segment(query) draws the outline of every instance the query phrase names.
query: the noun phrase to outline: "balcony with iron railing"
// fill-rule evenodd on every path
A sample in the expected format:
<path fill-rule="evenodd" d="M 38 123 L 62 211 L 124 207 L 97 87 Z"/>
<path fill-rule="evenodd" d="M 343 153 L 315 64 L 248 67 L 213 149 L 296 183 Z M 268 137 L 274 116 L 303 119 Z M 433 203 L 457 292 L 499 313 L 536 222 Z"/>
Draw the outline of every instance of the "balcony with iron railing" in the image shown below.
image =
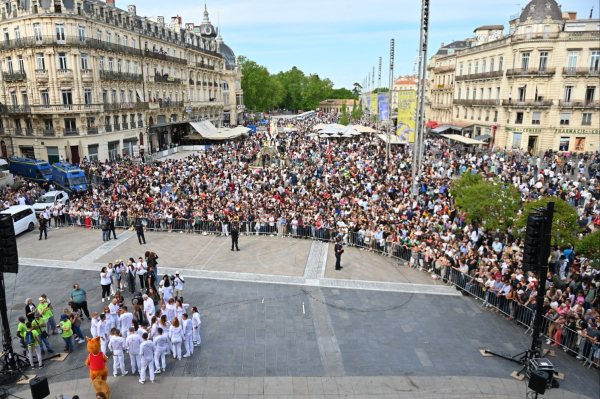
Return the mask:
<path fill-rule="evenodd" d="M 563 70 L 563 75 L 574 76 L 596 76 L 600 75 L 600 69 L 598 68 L 582 68 L 568 67 L 564 67 Z"/>
<path fill-rule="evenodd" d="M 42 135 L 48 137 L 52 137 L 56 136 L 56 132 L 55 128 L 46 128 L 42 129 Z"/>
<path fill-rule="evenodd" d="M 506 73 L 506 77 L 525 76 L 553 76 L 556 72 L 556 68 L 517 68 L 513 69 L 508 69 Z"/>
<path fill-rule="evenodd" d="M 494 71 L 474 74 L 470 74 L 459 76 L 455 76 L 455 80 L 458 82 L 459 81 L 478 80 L 485 79 L 490 79 L 500 77 L 504 76 L 503 75 L 503 71 L 501 70 L 497 70 L 499 71 Z"/>
<path fill-rule="evenodd" d="M 144 124 L 142 120 L 138 120 L 137 123 L 137 128 L 143 128 L 144 126 Z"/>
<path fill-rule="evenodd" d="M 87 127 L 87 129 L 86 130 L 88 135 L 95 135 L 99 133 L 97 127 Z"/>
<path fill-rule="evenodd" d="M 112 132 L 113 128 L 112 130 L 112 125 L 108 124 L 106 124 L 105 127 L 105 132 Z"/>
<path fill-rule="evenodd" d="M 210 65 L 206 63 L 190 61 L 190 66 L 204 69 L 214 71 L 215 69 L 214 65 Z"/>
<path fill-rule="evenodd" d="M 130 127 L 131 129 L 135 129 L 136 127 L 136 123 L 135 121 L 131 121 L 130 123 Z"/>
<path fill-rule="evenodd" d="M 31 106 L 29 105 L 0 105 L 0 114 L 9 115 L 16 115 L 31 114 Z"/>
<path fill-rule="evenodd" d="M 149 58 L 166 61 L 175 63 L 187 65 L 187 60 L 183 58 L 178 58 L 167 55 L 163 53 L 163 54 L 146 49 L 144 52 L 144 57 Z"/>
<path fill-rule="evenodd" d="M 563 108 L 599 108 L 600 106 L 600 101 L 588 100 L 560 100 L 559 102 L 559 106 Z"/>
<path fill-rule="evenodd" d="M 143 74 L 138 74 L 125 72 L 105 70 L 100 70 L 100 79 L 107 80 L 132 81 L 130 82 L 142 82 L 143 78 Z"/>
<path fill-rule="evenodd" d="M 65 128 L 63 131 L 64 136 L 78 136 L 79 134 L 79 129 L 77 128 Z"/>
<path fill-rule="evenodd" d="M 184 102 L 182 101 L 161 101 L 163 102 L 158 102 L 159 106 L 159 108 L 173 108 L 184 107 Z"/>
<path fill-rule="evenodd" d="M 150 75 L 149 80 L 157 83 L 165 83 L 176 84 L 180 84 L 182 83 L 180 78 L 176 78 L 167 76 L 160 76 L 156 75 L 158 76 L 151 76 Z"/>
<path fill-rule="evenodd" d="M 122 130 L 129 130 L 129 123 L 127 122 L 122 122 Z"/>
<path fill-rule="evenodd" d="M 501 104 L 502 102 L 501 100 L 487 99 L 455 99 L 454 102 L 455 105 L 472 106 L 496 106 Z"/>
<path fill-rule="evenodd" d="M 105 112 L 114 111 L 141 110 L 149 109 L 149 102 L 133 102 L 131 103 L 103 103 L 103 109 Z"/>
<path fill-rule="evenodd" d="M 27 79 L 26 73 L 24 71 L 22 72 L 4 72 L 2 73 L 4 81 L 10 82 L 13 81 L 22 81 Z"/>
<path fill-rule="evenodd" d="M 114 125 L 113 123 L 113 130 L 116 132 L 122 130 L 120 129 L 120 125 L 119 123 L 115 123 Z"/>
<path fill-rule="evenodd" d="M 218 52 L 202 48 L 202 47 L 194 45 L 189 43 L 185 43 L 184 46 L 189 49 L 203 53 L 209 55 L 220 58 L 222 58 L 222 55 Z"/>
<path fill-rule="evenodd" d="M 506 107 L 531 107 L 535 108 L 540 107 L 549 107 L 553 106 L 553 100 L 525 100 L 504 99 L 501 104 Z"/>
<path fill-rule="evenodd" d="M 435 86 L 430 90 L 434 91 L 441 90 L 450 90 L 454 88 L 454 84 L 440 84 Z"/>

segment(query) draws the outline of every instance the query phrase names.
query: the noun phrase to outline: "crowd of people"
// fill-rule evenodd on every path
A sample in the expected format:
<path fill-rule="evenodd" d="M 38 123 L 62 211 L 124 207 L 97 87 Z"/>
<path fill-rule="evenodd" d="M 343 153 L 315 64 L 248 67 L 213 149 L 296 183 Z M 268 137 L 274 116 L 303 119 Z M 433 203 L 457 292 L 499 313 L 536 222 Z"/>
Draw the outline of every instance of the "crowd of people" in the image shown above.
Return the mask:
<path fill-rule="evenodd" d="M 153 384 L 156 375 L 166 371 L 168 354 L 178 361 L 194 354 L 194 348 L 202 345 L 200 333 L 201 319 L 199 309 L 184 302 L 183 295 L 184 280 L 177 271 L 175 276 L 162 276 L 156 290 L 157 272 L 157 255 L 148 252 L 136 262 L 131 257 L 126 265 L 120 260 L 101 269 L 100 282 L 102 288 L 101 303 L 108 302 L 101 306 L 101 311 L 89 313 L 88 304 L 88 292 L 78 284 L 74 284 L 70 294 L 70 300 L 64 309 L 55 309 L 49 298 L 42 294 L 37 305 L 29 297 L 26 301 L 25 316 L 19 316 L 17 332 L 24 356 L 28 357 L 32 369 L 43 368 L 43 355 L 55 353 L 49 339 L 54 335 L 60 335 L 64 343 L 64 353 L 72 353 L 77 344 L 86 343 L 86 336 L 93 338 L 100 337 L 101 352 L 112 357 L 113 376 L 117 377 L 119 371 L 123 377 L 129 373 L 125 364 L 125 354 L 129 357 L 130 370 L 132 374 L 139 373 L 139 382 L 144 385 L 147 372 Z M 131 295 L 131 305 L 123 299 L 126 288 Z M 89 331 L 84 333 L 84 322 L 90 322 Z"/>
<path fill-rule="evenodd" d="M 278 235 L 321 240 L 341 239 L 344 244 L 403 258 L 429 270 L 439 271 L 448 284 L 459 284 L 468 291 L 479 287 L 487 289 L 485 302 L 515 318 L 510 312 L 516 302 L 535 306 L 536 276 L 526 276 L 522 269 L 522 242 L 515 227 L 504 231 L 491 231 L 480 225 L 467 224 L 465 211 L 456 208 L 449 190 L 452 182 L 465 173 L 479 173 L 488 178 L 493 177 L 519 188 L 523 203 L 547 196 L 562 198 L 577 209 L 582 234 L 588 234 L 600 227 L 600 154 L 565 155 L 552 152 L 537 155 L 517 150 L 495 147 L 484 151 L 462 146 L 444 138 L 432 136 L 425 141 L 422 169 L 418 177 L 418 196 L 412 197 L 411 169 L 413 154 L 411 147 L 393 146 L 387 155 L 384 142 L 375 134 L 365 134 L 348 139 L 320 138 L 310 134 L 317 123 L 338 123 L 339 115 L 320 114 L 305 120 L 281 120 L 278 124 L 293 126 L 292 132 L 281 131 L 275 139 L 265 131 L 218 144 L 182 159 L 168 159 L 148 164 L 125 162 L 82 162 L 80 167 L 98 183 L 89 194 L 73 198 L 62 211 L 68 224 L 108 231 L 103 237 L 106 241 L 115 228 L 134 228 L 138 231 L 159 230 L 170 232 L 228 235 L 232 224 L 240 227 L 240 233 Z M 556 258 L 551 267 L 550 303 L 567 310 L 565 318 L 580 316 L 577 326 L 595 344 L 594 326 L 600 301 L 597 288 L 600 277 L 585 254 L 575 253 L 572 244 L 555 250 Z M 27 201 L 40 195 L 44 188 L 27 182 L 15 190 L 7 187 L 0 197 L 5 206 Z M 278 150 L 276 162 L 252 167 L 268 145 Z M 133 273 L 131 268 L 136 262 L 132 259 L 117 272 Z M 581 357 L 590 358 L 591 347 L 584 346 Z M 502 301 L 489 299 L 502 288 Z"/>

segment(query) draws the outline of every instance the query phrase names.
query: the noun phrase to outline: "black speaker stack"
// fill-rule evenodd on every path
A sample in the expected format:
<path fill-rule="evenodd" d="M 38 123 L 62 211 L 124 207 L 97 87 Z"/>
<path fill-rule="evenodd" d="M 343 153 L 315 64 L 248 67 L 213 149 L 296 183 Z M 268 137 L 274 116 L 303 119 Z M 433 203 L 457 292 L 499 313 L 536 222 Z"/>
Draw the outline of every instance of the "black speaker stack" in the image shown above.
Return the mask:
<path fill-rule="evenodd" d="M 0 272 L 5 273 L 18 273 L 18 255 L 16 238 L 12 216 L 9 214 L 0 214 Z"/>
<path fill-rule="evenodd" d="M 50 395 L 50 392 L 47 377 L 43 376 L 34 378 L 30 381 L 30 387 L 32 399 L 43 399 Z"/>

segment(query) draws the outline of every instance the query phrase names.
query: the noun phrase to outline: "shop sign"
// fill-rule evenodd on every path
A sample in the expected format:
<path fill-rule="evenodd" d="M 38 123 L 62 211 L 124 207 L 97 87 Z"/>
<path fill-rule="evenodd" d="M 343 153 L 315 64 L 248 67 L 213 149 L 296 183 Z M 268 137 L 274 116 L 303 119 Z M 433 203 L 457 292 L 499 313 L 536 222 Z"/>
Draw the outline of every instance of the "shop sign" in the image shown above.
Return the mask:
<path fill-rule="evenodd" d="M 556 128 L 555 133 L 566 134 L 571 134 L 569 133 L 576 134 L 600 134 L 600 130 L 586 130 L 580 129 L 582 130 L 574 129 L 557 129 Z"/>
<path fill-rule="evenodd" d="M 505 127 L 505 131 L 517 131 L 527 133 L 542 133 L 542 129 L 538 128 L 519 128 Z"/>

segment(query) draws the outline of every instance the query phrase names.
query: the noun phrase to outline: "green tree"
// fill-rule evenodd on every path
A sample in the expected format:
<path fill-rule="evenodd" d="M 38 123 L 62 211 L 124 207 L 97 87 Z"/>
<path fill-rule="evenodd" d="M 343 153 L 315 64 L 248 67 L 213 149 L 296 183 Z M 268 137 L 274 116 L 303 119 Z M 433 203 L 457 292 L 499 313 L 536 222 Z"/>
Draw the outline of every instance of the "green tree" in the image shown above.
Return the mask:
<path fill-rule="evenodd" d="M 372 91 L 373 94 L 381 92 L 389 92 L 389 88 L 381 87 L 383 88 L 377 88 Z"/>
<path fill-rule="evenodd" d="M 353 86 L 352 92 L 354 95 L 354 96 L 358 97 L 361 92 L 362 88 L 362 86 L 358 83 L 354 83 Z"/>
<path fill-rule="evenodd" d="M 279 72 L 276 76 L 284 89 L 284 95 L 282 100 L 279 105 L 281 108 L 296 111 L 303 107 L 303 92 L 307 82 L 307 78 L 303 72 L 295 67 L 290 70 L 285 72 Z"/>
<path fill-rule="evenodd" d="M 354 107 L 351 116 L 352 119 L 356 121 L 360 120 L 363 114 L 363 110 L 362 99 L 360 99 L 358 107 L 356 104 L 356 100 L 354 100 Z"/>
<path fill-rule="evenodd" d="M 558 198 L 542 198 L 542 199 L 525 203 L 523 206 L 523 211 L 517 222 L 517 227 L 520 231 L 520 235 L 524 236 L 526 226 L 528 217 L 533 208 L 542 208 L 547 206 L 548 202 L 555 201 L 555 211 L 553 216 L 552 231 L 552 243 L 556 245 L 564 246 L 568 244 L 575 244 L 578 240 L 577 236 L 581 231 L 578 221 L 577 211 L 565 201 Z"/>
<path fill-rule="evenodd" d="M 239 56 L 238 61 L 243 75 L 241 83 L 241 86 L 244 91 L 244 101 L 248 108 L 260 111 L 265 111 L 274 105 L 273 98 L 280 98 L 282 94 L 276 92 L 282 90 L 282 85 L 273 85 L 271 76 L 266 67 L 258 65 L 255 61 L 252 61 L 243 56 Z"/>
<path fill-rule="evenodd" d="M 506 228 L 514 224 L 519 207 L 520 197 L 519 191 L 512 185 L 508 185 L 496 179 L 490 180 L 484 180 L 483 177 L 469 176 L 471 174 L 466 174 L 452 184 L 451 193 L 458 195 L 455 197 L 456 207 L 466 213 L 466 221 L 470 223 L 474 222 L 482 224 L 487 229 Z"/>
<path fill-rule="evenodd" d="M 340 124 L 346 126 L 349 124 L 346 101 L 344 100 L 342 103 L 341 111 L 342 115 L 340 119 Z"/>
<path fill-rule="evenodd" d="M 332 99 L 354 99 L 358 98 L 353 92 L 345 88 L 341 88 L 339 89 L 333 89 L 331 93 L 327 98 Z M 323 98 L 321 101 L 324 100 Z"/>
<path fill-rule="evenodd" d="M 312 74 L 308 76 L 306 84 L 303 91 L 303 100 L 302 105 L 303 109 L 314 109 L 318 107 L 320 102 L 327 98 L 330 98 L 333 91 L 333 83 L 329 78 L 322 79 L 316 74 Z"/>
<path fill-rule="evenodd" d="M 600 269 L 600 229 L 595 232 L 587 235 L 582 238 L 575 246 L 576 251 L 580 253 L 585 257 L 591 260 L 591 264 L 597 269 Z"/>

